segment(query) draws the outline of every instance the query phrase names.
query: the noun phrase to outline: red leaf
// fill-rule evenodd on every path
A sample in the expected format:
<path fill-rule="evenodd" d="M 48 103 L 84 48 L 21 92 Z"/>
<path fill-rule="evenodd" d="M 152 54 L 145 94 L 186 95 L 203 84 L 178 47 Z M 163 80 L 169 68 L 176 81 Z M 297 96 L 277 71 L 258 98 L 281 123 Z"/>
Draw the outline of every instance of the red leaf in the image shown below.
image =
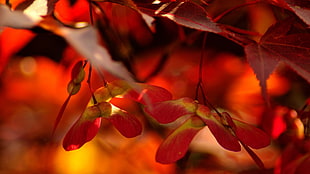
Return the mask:
<path fill-rule="evenodd" d="M 177 118 L 188 115 L 194 115 L 195 111 L 196 111 L 197 105 L 194 100 L 193 100 L 189 98 L 183 98 L 176 100 L 172 100 L 156 103 L 150 106 L 146 106 L 145 111 L 156 120 L 160 123 L 164 124 L 172 122 L 176 120 Z"/>
<path fill-rule="evenodd" d="M 309 59 L 310 55 L 310 33 L 287 34 L 292 25 L 292 20 L 286 20 L 281 22 L 280 22 L 269 28 L 269 29 L 264 35 L 258 43 L 254 43 L 250 44 L 245 47 L 246 56 L 249 63 L 253 69 L 259 81 L 263 91 L 263 95 L 266 99 L 266 81 L 278 63 L 281 61 L 285 63 L 289 66 L 305 79 L 310 82 L 310 63 Z"/>
<path fill-rule="evenodd" d="M 161 163 L 166 164 L 172 163 L 182 158 L 186 153 L 192 140 L 197 133 L 204 127 L 204 124 L 199 117 L 193 116 L 195 117 L 191 117 L 179 127 L 168 136 L 158 149 L 156 155 L 156 161 Z"/>
<path fill-rule="evenodd" d="M 159 5 L 152 5 L 140 3 L 137 3 L 138 8 L 143 12 L 151 16 L 159 16 L 166 17 L 175 22 L 178 24 L 191 28 L 203 31 L 218 33 L 222 32 L 221 28 L 208 17 L 206 11 L 200 6 L 190 1 L 177 1 L 173 2 L 163 3 Z"/>
<path fill-rule="evenodd" d="M 215 115 L 211 114 L 209 109 L 206 106 L 200 105 L 198 107 L 197 113 L 205 123 L 208 127 L 215 138 L 220 145 L 224 148 L 228 150 L 235 151 L 240 151 L 241 149 L 241 147 L 239 143 L 237 138 L 234 136 L 232 131 L 225 127 L 223 125 L 219 120 L 220 120 L 217 115 Z"/>
<path fill-rule="evenodd" d="M 262 93 L 263 98 L 264 96 L 265 101 L 268 101 L 267 87 L 267 83 L 266 82 L 269 77 L 276 67 L 278 63 L 279 59 L 274 59 L 274 56 L 265 48 L 260 45 L 256 43 L 255 43 L 247 45 L 244 49 L 247 56 L 247 59 L 250 65 L 255 73 L 261 87 Z"/>
<path fill-rule="evenodd" d="M 97 133 L 99 129 L 101 122 L 101 117 L 99 117 L 94 119 L 88 120 L 89 119 L 86 120 L 82 118 L 77 121 L 69 131 L 66 135 L 63 141 L 63 146 L 65 150 L 69 151 L 78 149 L 82 146 L 87 142 L 93 139 Z"/>
<path fill-rule="evenodd" d="M 255 127 L 237 120 L 233 120 L 236 126 L 236 130 L 235 131 L 236 135 L 240 141 L 241 141 L 245 144 L 253 148 L 257 149 L 265 147 L 269 145 L 271 141 L 270 136 L 269 136 L 263 131 Z"/>
<path fill-rule="evenodd" d="M 135 117 L 130 115 L 125 111 L 119 109 L 115 107 L 113 107 L 113 112 L 111 116 L 105 117 L 104 118 L 110 121 L 119 132 L 124 136 L 128 138 L 131 138 L 141 134 L 142 130 L 142 126 L 138 119 Z"/>

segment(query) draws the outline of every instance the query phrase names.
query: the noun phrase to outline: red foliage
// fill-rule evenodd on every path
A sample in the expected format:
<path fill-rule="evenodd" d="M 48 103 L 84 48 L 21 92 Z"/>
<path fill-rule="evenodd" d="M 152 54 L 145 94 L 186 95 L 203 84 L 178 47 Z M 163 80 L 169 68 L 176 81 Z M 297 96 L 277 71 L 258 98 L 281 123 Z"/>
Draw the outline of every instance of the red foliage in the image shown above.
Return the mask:
<path fill-rule="evenodd" d="M 86 61 L 78 61 L 73 67 L 67 89 L 68 96 L 61 107 L 54 124 L 53 136 L 71 99 L 80 92 L 86 73 L 84 69 L 89 62 L 90 66 L 87 82 L 91 99 L 84 110 L 65 136 L 63 146 L 65 150 L 76 150 L 94 138 L 102 127 L 106 126 L 101 120 L 109 121 L 119 133 L 128 138 L 132 138 L 142 134 L 142 126 L 149 126 L 147 130 L 178 124 L 158 148 L 155 161 L 166 164 L 175 162 L 184 157 L 196 135 L 205 127 L 209 129 L 219 145 L 228 150 L 235 152 L 245 150 L 260 168 L 264 168 L 264 163 L 251 148 L 262 149 L 270 145 L 271 140 L 280 146 L 279 151 L 283 149 L 274 173 L 305 173 L 310 162 L 309 151 L 310 124 L 309 99 L 302 109 L 299 105 L 309 98 L 310 66 L 310 36 L 309 32 L 310 18 L 310 2 L 301 0 L 255 0 L 251 1 L 199 0 L 147 0 L 105 0 L 101 1 L 75 0 L 0 0 L 0 66 L 1 84 L 13 79 L 14 92 L 4 95 L 4 101 L 9 94 L 19 99 L 29 95 L 21 90 L 23 86 L 19 78 L 12 76 L 2 79 L 2 74 L 17 74 L 15 69 L 10 73 L 11 63 L 21 55 L 26 54 L 21 49 L 36 36 L 47 34 L 65 40 L 68 47 L 77 51 L 73 57 L 85 57 Z M 262 94 L 251 92 L 237 99 L 227 97 L 233 85 L 251 86 L 248 82 L 240 84 L 237 78 L 245 75 L 245 65 L 251 66 Z M 274 92 L 282 96 L 286 101 L 271 95 L 268 81 L 273 72 L 284 76 L 290 85 L 284 83 L 281 92 Z M 169 77 L 160 74 L 166 68 L 172 68 L 167 63 L 170 56 L 178 50 L 188 47 L 201 50 L 198 60 L 192 54 L 182 55 L 173 61 L 174 66 L 170 72 Z M 230 102 L 240 100 L 244 103 L 255 105 L 250 114 L 257 116 L 255 123 L 257 127 L 242 121 L 244 110 L 237 108 L 235 103 Z M 143 79 L 159 78 L 154 81 L 165 81 L 166 88 L 173 89 L 172 94 L 165 88 L 135 81 L 142 81 L 140 69 L 153 69 Z M 238 63 L 234 64 L 225 60 L 213 61 L 218 58 L 212 54 L 224 53 L 223 48 L 230 54 L 237 54 Z M 135 113 L 124 107 L 129 101 L 139 103 L 139 111 L 154 118 L 137 118 Z M 161 54 L 159 59 L 149 61 L 141 60 L 146 52 L 156 53 L 158 46 Z M 268 21 L 264 26 L 264 20 L 257 17 L 267 12 Z M 42 95 L 48 93 L 43 87 L 33 94 Z M 99 76 L 97 84 L 92 81 L 92 72 Z M 50 44 L 51 51 L 59 45 Z M 263 12 L 252 12 L 251 9 L 259 10 L 263 8 Z M 224 113 L 219 107 L 230 108 Z M 4 122 L 9 118 L 1 118 L 0 123 Z M 13 102 L 9 105 L 18 106 L 17 102 Z M 143 125 L 141 120 L 151 123 Z M 228 73 L 229 77 L 221 78 Z M 144 61 L 144 65 L 136 65 Z M 32 76 L 24 72 L 24 76 Z M 243 93 L 249 92 L 242 88 Z M 264 128 L 268 134 L 259 128 Z M 209 79 L 211 84 L 204 81 Z M 180 59 L 187 59 L 183 63 Z M 116 77 L 124 80 L 115 80 Z M 306 88 L 303 93 L 301 88 Z"/>

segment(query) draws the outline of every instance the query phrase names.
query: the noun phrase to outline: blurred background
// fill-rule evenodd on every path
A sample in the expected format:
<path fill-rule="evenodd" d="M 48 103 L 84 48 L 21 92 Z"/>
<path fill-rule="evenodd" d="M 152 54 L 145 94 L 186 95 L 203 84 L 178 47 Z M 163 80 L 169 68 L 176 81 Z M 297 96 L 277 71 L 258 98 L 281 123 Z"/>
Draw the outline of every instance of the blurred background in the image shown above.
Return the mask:
<path fill-rule="evenodd" d="M 259 170 L 253 161 L 245 151 L 231 152 L 220 147 L 207 128 L 203 129 L 194 139 L 187 157 L 176 164 L 165 165 L 155 162 L 155 153 L 162 140 L 179 124 L 160 125 L 144 114 L 141 106 L 136 103 L 128 103 L 129 112 L 135 115 L 143 124 L 143 134 L 129 139 L 122 137 L 108 122 L 103 121 L 99 134 L 91 141 L 78 150 L 67 152 L 62 148 L 62 139 L 68 130 L 83 111 L 90 98 L 90 92 L 84 80 L 81 91 L 71 99 L 58 128 L 52 137 L 52 131 L 57 114 L 68 95 L 66 90 L 72 67 L 79 60 L 84 59 L 62 38 L 39 28 L 27 30 L 4 28 L 0 34 L 1 59 L 8 62 L 0 69 L 0 173 L 7 174 L 41 173 L 62 174 L 103 174 L 107 173 L 120 174 L 162 174 L 185 173 L 276 173 L 284 149 L 294 140 L 303 137 L 303 125 L 297 117 L 298 112 L 302 109 L 310 95 L 310 85 L 284 64 L 280 64 L 268 80 L 268 91 L 272 104 L 268 108 L 262 96 L 258 80 L 244 58 L 243 48 L 229 40 L 213 34 L 207 34 L 206 47 L 202 49 L 204 33 L 179 26 L 167 19 L 156 18 L 153 26 L 149 28 L 138 13 L 126 7 L 110 3 L 100 3 L 101 8 L 105 10 L 104 18 L 108 19 L 109 23 L 99 23 L 99 32 L 114 61 L 121 61 L 135 76 L 138 81 L 163 87 L 171 92 L 174 98 L 187 97 L 195 97 L 195 90 L 198 80 L 199 61 L 202 54 L 204 55 L 203 80 L 207 97 L 216 107 L 229 111 L 235 118 L 262 128 L 273 137 L 272 145 L 255 151 L 268 168 L 264 171 Z M 250 8 L 241 8 L 237 12 L 222 18 L 220 22 L 262 33 L 275 21 L 271 7 L 264 5 L 257 5 Z M 69 1 L 60 0 L 56 5 L 55 16 L 62 22 L 68 24 L 74 22 L 89 22 L 89 12 L 86 0 L 75 1 L 71 7 Z M 209 7 L 210 16 L 215 16 L 243 1 L 223 2 L 219 0 Z M 94 89 L 103 85 L 102 79 L 93 70 L 91 82 Z M 106 81 L 111 81 L 117 78 L 104 71 Z"/>

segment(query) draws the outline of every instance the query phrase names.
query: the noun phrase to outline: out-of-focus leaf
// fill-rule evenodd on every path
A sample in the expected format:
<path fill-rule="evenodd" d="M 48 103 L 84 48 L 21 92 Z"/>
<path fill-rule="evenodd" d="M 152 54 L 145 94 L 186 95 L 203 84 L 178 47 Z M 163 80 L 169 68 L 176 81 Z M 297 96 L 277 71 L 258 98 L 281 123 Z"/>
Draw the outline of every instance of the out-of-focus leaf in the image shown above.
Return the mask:
<path fill-rule="evenodd" d="M 310 155 L 308 151 L 308 154 L 304 156 L 302 160 L 300 160 L 300 162 L 296 169 L 295 174 L 304 174 L 308 172 L 309 172 L 310 159 Z"/>
<path fill-rule="evenodd" d="M 16 53 L 34 37 L 34 33 L 30 32 L 32 31 L 17 29 L 9 28 L 5 28 L 2 32 L 0 28 L 0 74 L 1 74 L 4 68 L 11 57 L 13 55 Z M 1 12 L 0 13 L 0 24 L 1 22 L 1 17 L 2 19 Z M 1 4 L 0 6 L 0 12 L 1 10 Z M 1 23 L 0 25 L 1 27 Z"/>
<path fill-rule="evenodd" d="M 94 0 L 92 1 L 101 2 L 109 2 L 119 4 L 133 9 L 137 11 L 138 11 L 138 9 L 135 3 L 131 0 Z"/>
<path fill-rule="evenodd" d="M 71 46 L 75 48 L 75 50 L 90 61 L 92 65 L 99 71 L 105 70 L 115 76 L 125 80 L 133 82 L 134 81 L 131 74 L 121 62 L 113 61 L 109 53 L 106 48 L 105 48 L 99 44 L 98 35 L 95 29 L 91 26 L 79 29 L 74 29 L 66 27 L 56 22 L 50 18 L 48 18 L 43 21 L 40 24 L 41 27 L 63 37 Z"/>
<path fill-rule="evenodd" d="M 136 137 L 137 136 L 141 134 L 142 130 L 142 126 L 138 119 L 136 117 L 129 115 L 126 111 L 116 108 L 114 108 L 112 113 L 111 115 L 107 117 L 102 117 L 110 121 L 119 132 L 124 136 L 128 138 Z"/>
<path fill-rule="evenodd" d="M 64 23 L 71 25 L 77 22 L 85 22 L 90 23 L 90 18 L 89 13 L 90 15 L 89 6 L 89 1 L 85 0 L 76 0 L 74 4 L 70 4 L 72 0 L 58 0 L 55 6 L 54 14 L 56 18 Z"/>
<path fill-rule="evenodd" d="M 49 15 L 53 12 L 55 3 L 59 0 L 35 0 L 24 9 L 23 12 L 32 18 L 39 21 L 40 20 L 41 20 L 43 16 L 45 16 Z"/>
<path fill-rule="evenodd" d="M 28 0 L 24 1 L 10 1 L 12 7 L 13 12 L 8 6 L 1 4 L 0 3 L 0 26 L 3 25 L 15 28 L 30 28 L 32 27 L 41 20 L 43 16 L 45 16 L 49 15 L 53 12 L 55 3 L 58 1 L 56 0 Z M 6 9 L 2 8 L 5 7 Z M 1 23 L 2 21 L 4 24 Z"/>
<path fill-rule="evenodd" d="M 104 70 L 116 76 L 129 81 L 133 81 L 132 76 L 121 62 L 117 62 L 112 60 L 108 51 L 98 43 L 98 36 L 96 33 L 95 29 L 93 27 L 89 27 L 81 29 L 73 29 L 62 27 L 61 30 L 62 35 L 80 54 L 84 56 L 90 61 L 92 65 L 98 69 L 99 71 Z M 80 41 L 83 40 L 83 42 Z"/>
<path fill-rule="evenodd" d="M 155 19 L 150 16 L 140 11 L 136 4 L 131 0 L 94 0 L 92 1 L 103 2 L 109 2 L 119 4 L 125 6 L 134 10 L 138 12 L 144 20 L 145 23 L 150 27 L 151 27 L 154 20 Z"/>
<path fill-rule="evenodd" d="M 265 147 L 269 145 L 271 141 L 270 137 L 263 131 L 255 127 L 237 120 L 233 120 L 233 121 L 236 125 L 236 129 L 235 131 L 236 135 L 240 141 L 252 148 L 258 149 L 261 148 Z"/>
<path fill-rule="evenodd" d="M 65 150 L 69 151 L 78 149 L 86 143 L 94 138 L 98 131 L 101 123 L 101 117 L 97 117 L 99 118 L 88 119 L 90 120 L 79 119 L 73 126 L 66 135 L 63 141 L 63 146 Z"/>
<path fill-rule="evenodd" d="M 191 28 L 203 31 L 218 33 L 222 32 L 221 28 L 209 18 L 206 12 L 203 8 L 196 4 L 190 1 L 176 1 L 172 2 L 166 2 L 158 4 L 155 4 L 151 5 L 147 3 L 136 2 L 136 3 L 138 7 L 142 12 L 147 14 L 151 16 L 159 16 L 166 17 L 175 22 L 181 25 Z"/>
<path fill-rule="evenodd" d="M 167 164 L 172 163 L 182 158 L 186 153 L 192 140 L 197 133 L 204 127 L 204 124 L 199 117 L 191 117 L 169 135 L 160 146 L 157 151 L 156 156 L 156 161 L 161 162 L 159 163 Z"/>
<path fill-rule="evenodd" d="M 37 23 L 38 21 L 35 17 L 35 19 L 30 16 L 27 15 L 21 11 L 11 11 L 7 6 L 3 5 L 0 4 L 0 27 L 4 27 L 5 26 L 15 28 L 31 28 L 35 26 Z"/>
<path fill-rule="evenodd" d="M 174 121 L 180 117 L 188 115 L 194 115 L 196 111 L 197 107 L 197 103 L 193 100 L 189 98 L 181 98 L 181 99 L 165 101 L 157 103 L 154 104 L 150 106 L 146 106 L 145 111 L 152 117 L 160 123 L 164 124 L 173 122 Z"/>

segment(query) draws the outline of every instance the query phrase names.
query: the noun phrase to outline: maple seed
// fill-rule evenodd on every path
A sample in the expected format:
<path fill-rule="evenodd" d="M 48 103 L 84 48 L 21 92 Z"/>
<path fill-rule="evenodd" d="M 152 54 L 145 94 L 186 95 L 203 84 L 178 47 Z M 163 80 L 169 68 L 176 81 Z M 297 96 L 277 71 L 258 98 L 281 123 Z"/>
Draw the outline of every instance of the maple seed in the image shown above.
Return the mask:
<path fill-rule="evenodd" d="M 193 117 L 191 121 L 191 125 L 194 127 L 200 128 L 201 127 L 205 126 L 205 124 L 201 119 L 197 117 Z"/>
<path fill-rule="evenodd" d="M 97 105 L 92 105 L 94 106 L 88 106 L 85 110 L 83 114 L 83 117 L 88 118 L 95 118 L 100 117 L 101 113 L 101 111 Z"/>
<path fill-rule="evenodd" d="M 112 107 L 110 103 L 106 102 L 102 102 L 102 103 L 97 104 L 97 106 L 100 111 L 100 116 L 103 117 L 107 117 L 111 115 L 112 111 Z"/>
<path fill-rule="evenodd" d="M 81 84 L 79 83 L 77 84 L 72 81 L 71 80 L 67 87 L 67 92 L 72 95 L 74 95 L 78 93 L 81 87 Z"/>
<path fill-rule="evenodd" d="M 83 68 L 81 68 L 81 69 L 74 79 L 72 81 L 77 84 L 82 82 L 84 80 L 85 76 L 85 72 Z"/>
<path fill-rule="evenodd" d="M 105 87 L 100 87 L 102 88 L 98 88 L 94 93 L 94 96 L 97 102 L 99 103 L 104 102 L 112 98 L 112 97 L 109 90 Z"/>

